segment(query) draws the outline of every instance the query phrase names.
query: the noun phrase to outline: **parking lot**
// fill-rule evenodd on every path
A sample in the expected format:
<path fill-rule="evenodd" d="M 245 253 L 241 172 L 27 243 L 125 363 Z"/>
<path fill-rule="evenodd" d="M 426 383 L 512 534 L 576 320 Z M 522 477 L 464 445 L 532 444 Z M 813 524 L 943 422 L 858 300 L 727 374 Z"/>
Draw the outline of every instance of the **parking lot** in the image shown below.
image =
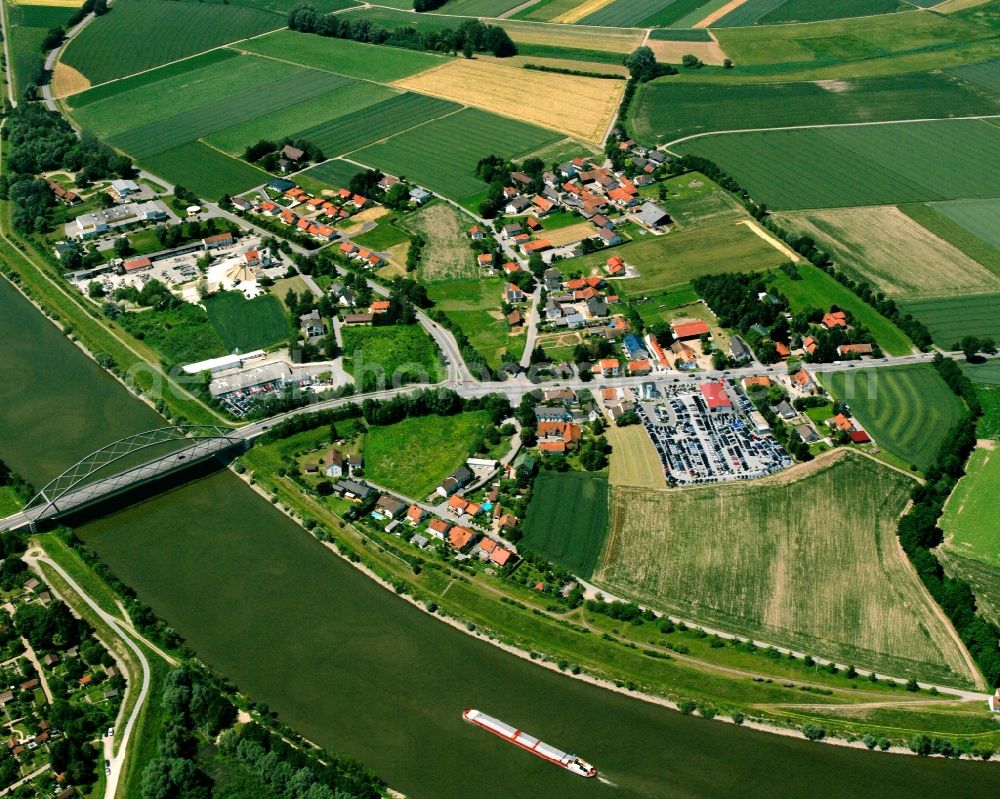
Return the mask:
<path fill-rule="evenodd" d="M 710 412 L 700 392 L 693 386 L 663 386 L 663 400 L 641 400 L 638 390 L 632 389 L 637 413 L 652 441 L 664 466 L 668 482 L 677 485 L 694 485 L 736 480 L 757 479 L 789 467 L 792 460 L 769 432 L 758 431 L 749 417 L 753 407 L 749 400 L 730 385 L 729 396 L 735 400 L 733 410 L 724 412 Z"/>

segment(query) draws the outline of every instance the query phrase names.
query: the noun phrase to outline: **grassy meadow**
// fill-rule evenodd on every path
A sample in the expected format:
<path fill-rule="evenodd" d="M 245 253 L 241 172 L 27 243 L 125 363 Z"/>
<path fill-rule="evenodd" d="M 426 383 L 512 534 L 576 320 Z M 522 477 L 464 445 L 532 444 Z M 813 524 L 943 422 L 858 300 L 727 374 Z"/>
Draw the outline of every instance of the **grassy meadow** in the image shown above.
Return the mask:
<path fill-rule="evenodd" d="M 449 204 L 434 200 L 406 217 L 404 223 L 407 228 L 423 235 L 427 242 L 419 270 L 420 281 L 428 285 L 432 295 L 435 290 L 430 284 L 442 281 L 452 281 L 462 279 L 477 279 L 478 267 L 467 235 L 470 219 Z M 499 298 L 499 286 L 495 290 Z"/>
<path fill-rule="evenodd" d="M 941 120 L 878 126 L 855 126 L 821 129 L 807 129 L 712 136 L 681 144 L 675 149 L 709 158 L 726 170 L 758 200 L 775 209 L 815 208 L 886 204 L 962 198 L 989 198 L 996 194 L 1000 173 L 1000 128 L 979 120 Z"/>
<path fill-rule="evenodd" d="M 508 325 L 499 312 L 499 307 L 503 282 L 498 278 L 441 280 L 428 285 L 428 294 L 435 304 L 466 336 L 472 346 L 494 370 L 500 366 L 505 352 L 510 352 L 518 361 L 524 348 L 525 334 L 511 335 Z"/>
<path fill-rule="evenodd" d="M 961 557 L 978 560 L 990 566 L 1000 569 L 1000 528 L 996 523 L 995 501 L 1000 487 L 1000 453 L 992 447 L 988 448 L 980 447 L 974 452 L 966 467 L 966 475 L 960 480 L 948 501 L 938 526 L 946 533 L 946 547 Z"/>
<path fill-rule="evenodd" d="M 344 160 L 335 159 L 324 162 L 297 174 L 294 179 L 306 190 L 316 194 L 325 189 L 335 189 L 347 186 L 353 176 L 364 170 L 360 167 Z"/>
<path fill-rule="evenodd" d="M 384 387 L 424 381 L 437 382 L 442 375 L 436 346 L 421 326 L 414 324 L 371 327 L 345 327 L 342 332 L 345 369 L 354 377 L 358 390 L 375 390 L 371 387 L 384 383 Z"/>
<path fill-rule="evenodd" d="M 613 487 L 610 534 L 593 579 L 609 591 L 704 624 L 817 655 L 900 674 L 966 685 L 969 681 L 960 648 L 930 602 L 896 542 L 896 525 L 914 481 L 861 455 L 844 451 L 792 473 L 749 483 L 670 491 Z"/>
<path fill-rule="evenodd" d="M 992 338 L 1000 342 L 1000 293 L 987 294 L 907 300 L 901 302 L 899 306 L 925 324 L 930 331 L 935 344 L 949 350 L 966 335 Z"/>
<path fill-rule="evenodd" d="M 608 518 L 608 479 L 605 473 L 559 472 L 543 470 L 536 479 L 527 514 L 523 524 L 525 535 L 522 543 L 527 548 L 542 554 L 554 562 L 587 579 L 591 576 L 600 556 L 607 532 Z"/>
<path fill-rule="evenodd" d="M 931 203 L 930 206 L 963 228 L 974 236 L 986 242 L 994 248 L 1000 248 L 1000 226 L 996 223 L 1000 215 L 1000 199 L 990 199 L 986 200 L 958 200 L 949 202 Z"/>
<path fill-rule="evenodd" d="M 749 219 L 747 212 L 731 193 L 724 190 L 713 181 L 699 172 L 675 176 L 640 190 L 640 195 L 661 204 L 670 214 L 676 226 L 681 229 L 689 225 L 702 225 Z M 666 189 L 666 196 L 665 200 L 659 200 L 661 187 Z"/>
<path fill-rule="evenodd" d="M 229 350 L 238 349 L 243 352 L 269 347 L 287 341 L 289 334 L 289 321 L 281 301 L 272 295 L 266 295 L 249 300 L 238 290 L 220 293 L 207 298 L 204 303 L 210 321 Z"/>
<path fill-rule="evenodd" d="M 899 207 L 901 211 L 935 235 L 946 241 L 996 274 L 1000 276 L 1000 248 L 994 246 L 973 234 L 966 228 L 930 204 L 908 204 Z M 944 202 L 934 206 L 946 205 Z"/>
<path fill-rule="evenodd" d="M 853 414 L 878 445 L 897 458 L 903 466 L 910 465 L 923 470 L 932 464 L 940 447 L 961 415 L 962 405 L 930 363 L 873 370 L 868 368 L 822 375 L 822 383 L 836 399 L 847 404 Z"/>

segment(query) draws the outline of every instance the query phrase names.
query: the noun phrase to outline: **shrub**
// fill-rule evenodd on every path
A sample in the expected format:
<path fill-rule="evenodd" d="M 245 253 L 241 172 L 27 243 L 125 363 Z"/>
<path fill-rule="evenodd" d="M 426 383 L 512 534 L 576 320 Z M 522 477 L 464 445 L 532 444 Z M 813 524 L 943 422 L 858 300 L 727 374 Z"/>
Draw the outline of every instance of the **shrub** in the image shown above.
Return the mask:
<path fill-rule="evenodd" d="M 692 700 L 685 699 L 678 701 L 678 710 L 685 715 L 689 715 L 694 712 L 698 705 Z"/>
<path fill-rule="evenodd" d="M 805 737 L 810 740 L 817 741 L 821 740 L 825 737 L 826 733 L 825 729 L 822 726 L 810 723 L 808 723 L 803 725 L 802 732 Z"/>

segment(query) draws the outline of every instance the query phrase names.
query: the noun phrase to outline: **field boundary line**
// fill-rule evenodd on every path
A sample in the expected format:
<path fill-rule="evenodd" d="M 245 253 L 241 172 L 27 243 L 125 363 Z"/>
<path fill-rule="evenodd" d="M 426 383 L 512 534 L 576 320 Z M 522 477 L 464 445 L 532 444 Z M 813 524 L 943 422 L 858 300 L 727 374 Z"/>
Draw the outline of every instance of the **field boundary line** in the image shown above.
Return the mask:
<path fill-rule="evenodd" d="M 317 71 L 339 76 L 355 82 L 368 83 L 395 90 L 402 94 L 411 90 L 402 90 L 393 83 L 382 83 L 368 78 L 352 77 L 325 67 L 307 65 L 300 62 L 272 55 L 258 53 L 247 50 L 237 50 L 240 54 L 274 61 L 305 69 L 311 69 Z M 427 71 L 437 69 L 442 65 L 431 67 Z M 226 49 L 238 49 L 227 44 Z M 273 31 L 266 35 L 280 31 Z"/>
<path fill-rule="evenodd" d="M 947 117 L 933 117 L 861 122 L 829 123 L 770 127 L 737 129 L 718 131 L 711 131 L 688 135 L 660 145 L 656 149 L 666 149 L 678 144 L 703 137 L 763 132 L 853 127 L 866 127 L 882 125 L 894 125 L 911 123 L 949 121 L 963 121 L 1000 119 L 1000 114 L 986 114 L 982 115 Z M 806 82 L 804 81 L 789 81 L 793 82 Z"/>

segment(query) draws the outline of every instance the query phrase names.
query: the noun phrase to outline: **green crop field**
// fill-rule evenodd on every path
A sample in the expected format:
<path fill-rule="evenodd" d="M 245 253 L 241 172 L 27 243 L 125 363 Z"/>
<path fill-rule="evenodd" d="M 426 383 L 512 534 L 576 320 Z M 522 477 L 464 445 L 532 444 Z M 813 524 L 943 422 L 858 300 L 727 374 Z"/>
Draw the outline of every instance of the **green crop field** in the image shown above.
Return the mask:
<path fill-rule="evenodd" d="M 937 203 L 931 203 L 930 206 L 959 225 L 973 235 L 996 248 L 1000 248 L 1000 198 L 990 200 L 961 200 Z"/>
<path fill-rule="evenodd" d="M 68 46 L 61 57 L 64 62 L 80 72 L 94 84 L 126 76 L 232 42 L 284 27 L 286 23 L 285 17 L 251 8 L 164 0 L 116 0 L 111 11 L 86 27 Z"/>
<path fill-rule="evenodd" d="M 1000 293 L 957 297 L 905 300 L 900 302 L 900 307 L 925 324 L 929 329 L 936 345 L 949 349 L 967 335 L 982 337 L 991 337 L 996 341 L 1000 341 Z"/>
<path fill-rule="evenodd" d="M 945 120 L 877 126 L 859 126 L 710 136 L 679 145 L 676 149 L 712 159 L 738 181 L 759 201 L 783 209 L 885 204 L 961 198 L 988 198 L 997 194 L 1000 177 L 1000 128 L 979 120 Z"/>
<path fill-rule="evenodd" d="M 298 135 L 311 141 L 323 150 L 328 157 L 350 152 L 372 142 L 387 138 L 398 132 L 462 108 L 457 104 L 449 101 L 408 92 L 391 97 L 364 109 L 353 110 L 334 120 L 302 130 Z"/>
<path fill-rule="evenodd" d="M 333 120 L 376 104 L 395 95 L 391 89 L 365 82 L 357 81 L 288 107 L 281 108 L 219 131 L 205 138 L 206 142 L 233 154 L 242 154 L 247 146 L 262 139 L 279 140 L 286 136 L 298 138 L 301 131 Z"/>
<path fill-rule="evenodd" d="M 268 347 L 287 341 L 289 333 L 289 321 L 281 301 L 272 295 L 265 295 L 248 301 L 240 291 L 228 291 L 206 298 L 204 303 L 209 319 L 218 332 L 224 343 L 231 351 L 237 349 L 244 352 Z"/>
<path fill-rule="evenodd" d="M 994 449 L 977 448 L 968 462 L 965 475 L 958 483 L 947 504 L 938 525 L 946 534 L 947 548 L 964 558 L 975 559 L 1000 569 L 1000 527 L 996 522 L 995 502 L 1000 488 L 1000 452 Z"/>
<path fill-rule="evenodd" d="M 295 175 L 295 180 L 306 190 L 314 193 L 318 193 L 325 189 L 336 189 L 347 187 L 352 177 L 360 172 L 364 171 L 363 168 L 349 162 L 335 159 L 324 162 Z"/>
<path fill-rule="evenodd" d="M 161 175 L 175 184 L 180 184 L 206 199 L 214 200 L 227 193 L 236 194 L 266 182 L 271 176 L 264 171 L 219 152 L 200 142 L 189 142 L 142 160 L 142 165 L 155 174 Z"/>
<path fill-rule="evenodd" d="M 481 444 L 484 434 L 491 424 L 489 414 L 483 410 L 448 416 L 431 416 L 412 417 L 391 425 L 369 427 L 364 440 L 365 476 L 375 483 L 400 492 L 411 499 L 424 500 L 449 473 L 462 464 Z M 434 442 L 433 448 L 428 446 L 428 442 Z"/>
<path fill-rule="evenodd" d="M 747 0 L 713 23 L 712 28 L 725 27 L 733 27 L 753 25 L 788 1 L 786 0 Z"/>
<path fill-rule="evenodd" d="M 435 344 L 419 324 L 370 327 L 345 327 L 342 332 L 345 369 L 354 377 L 357 390 L 371 391 L 374 385 L 388 387 L 407 383 L 424 382 L 437 383 L 441 376 L 438 351 Z"/>
<path fill-rule="evenodd" d="M 818 268 L 809 264 L 800 264 L 797 269 L 801 280 L 793 280 L 783 271 L 774 272 L 771 285 L 786 296 L 793 311 L 799 312 L 810 309 L 828 310 L 832 304 L 850 312 L 863 325 L 868 328 L 883 351 L 890 355 L 904 355 L 913 351 L 913 344 L 903 332 L 847 288 Z"/>
<path fill-rule="evenodd" d="M 1000 95 L 942 73 L 916 73 L 904 75 L 824 82 L 710 83 L 655 81 L 642 85 L 631 109 L 637 137 L 647 141 L 669 141 L 706 132 L 804 125 L 992 114 L 1000 113 Z"/>
<path fill-rule="evenodd" d="M 649 38 L 654 40 L 669 41 L 709 42 L 713 41 L 712 37 L 707 29 L 688 29 L 666 28 L 651 29 Z M 675 0 L 671 7 L 676 5 L 682 0 Z"/>
<path fill-rule="evenodd" d="M 612 490 L 611 529 L 593 581 L 613 593 L 719 629 L 816 655 L 892 673 L 967 684 L 969 680 L 961 651 L 896 544 L 896 524 L 915 482 L 907 477 L 856 453 L 844 451 L 788 474 L 746 483 L 681 490 L 656 490 L 615 486 Z"/>
<path fill-rule="evenodd" d="M 641 276 L 621 282 L 622 290 L 631 295 L 661 291 L 682 285 L 701 275 L 740 271 L 763 271 L 789 261 L 788 257 L 755 234 L 746 225 L 729 222 L 694 227 L 675 231 L 662 236 L 647 235 L 613 249 L 582 256 L 573 260 L 574 267 L 589 275 L 591 269 L 598 268 L 613 254 L 620 255 L 639 270 Z"/>
<path fill-rule="evenodd" d="M 307 67 L 321 69 L 365 80 L 388 83 L 441 64 L 444 59 L 439 55 L 414 51 L 401 48 L 385 47 L 348 40 L 283 30 L 273 34 L 240 44 L 238 48 L 283 61 L 291 61 Z"/>
<path fill-rule="evenodd" d="M 441 10 L 444 13 L 449 14 L 485 17 L 496 17 L 521 3 L 521 0 L 449 0 Z M 413 5 L 409 0 L 402 0 L 406 4 L 401 7 L 412 9 Z"/>
<path fill-rule="evenodd" d="M 927 204 L 908 204 L 899 207 L 901 211 L 935 235 L 948 242 L 971 258 L 977 261 L 995 274 L 1000 275 L 1000 249 L 988 243 L 951 218 L 947 216 L 937 208 Z"/>
<path fill-rule="evenodd" d="M 936 552 L 947 574 L 965 580 L 971 586 L 976 598 L 977 610 L 994 624 L 1000 625 L 1000 569 L 975 558 L 964 558 L 955 553 L 950 546 L 946 545 L 939 548 Z"/>
<path fill-rule="evenodd" d="M 537 477 L 524 523 L 523 545 L 586 579 L 590 578 L 601 554 L 608 528 L 608 479 L 605 473 L 558 472 L 543 470 Z"/>
<path fill-rule="evenodd" d="M 682 229 L 690 225 L 701 225 L 725 222 L 734 222 L 750 218 L 745 209 L 732 194 L 722 189 L 715 182 L 698 172 L 692 172 L 670 178 L 642 189 L 639 194 L 659 203 L 667 210 L 678 227 Z M 659 199 L 661 188 L 665 188 L 667 193 L 664 201 Z"/>
<path fill-rule="evenodd" d="M 431 190 L 457 200 L 482 192 L 486 185 L 474 175 L 477 162 L 487 155 L 494 154 L 509 158 L 530 152 L 564 137 L 560 134 L 518 121 L 476 109 L 469 108 L 403 132 L 385 141 L 367 147 L 352 154 L 353 159 L 395 175 L 404 175 Z"/>
<path fill-rule="evenodd" d="M 963 370 L 974 382 L 990 386 L 1000 386 L 1000 361 L 992 360 L 982 364 L 963 364 Z"/>
<path fill-rule="evenodd" d="M 643 26 L 647 20 L 674 4 L 677 0 L 614 0 L 611 3 L 584 17 L 578 24 L 602 26 L 621 27 Z"/>
<path fill-rule="evenodd" d="M 845 403 L 880 447 L 889 451 L 903 462 L 924 470 L 932 463 L 940 446 L 960 417 L 963 406 L 929 363 L 909 366 L 830 373 L 821 377 L 824 385 L 836 399 Z"/>
<path fill-rule="evenodd" d="M 898 0 L 839 0 L 835 3 L 818 3 L 813 0 L 751 0 L 747 5 L 763 8 L 770 7 L 750 22 L 731 21 L 729 17 L 736 17 L 735 11 L 719 22 L 723 25 L 743 25 L 758 22 L 764 24 L 798 22 L 809 22 L 884 14 L 904 10 L 912 10 L 912 4 Z"/>
<path fill-rule="evenodd" d="M 1000 59 L 993 59 L 988 61 L 966 65 L 950 69 L 949 72 L 992 91 L 1000 93 Z"/>
<path fill-rule="evenodd" d="M 15 97 L 20 98 L 26 86 L 30 83 L 37 64 L 44 60 L 41 45 L 49 29 L 64 25 L 76 9 L 61 6 L 7 5 L 9 46 L 13 72 Z"/>
<path fill-rule="evenodd" d="M 1000 386 L 980 383 L 976 387 L 977 395 L 983 408 L 983 414 L 977 422 L 977 432 L 980 438 L 987 438 L 1000 441 Z"/>

